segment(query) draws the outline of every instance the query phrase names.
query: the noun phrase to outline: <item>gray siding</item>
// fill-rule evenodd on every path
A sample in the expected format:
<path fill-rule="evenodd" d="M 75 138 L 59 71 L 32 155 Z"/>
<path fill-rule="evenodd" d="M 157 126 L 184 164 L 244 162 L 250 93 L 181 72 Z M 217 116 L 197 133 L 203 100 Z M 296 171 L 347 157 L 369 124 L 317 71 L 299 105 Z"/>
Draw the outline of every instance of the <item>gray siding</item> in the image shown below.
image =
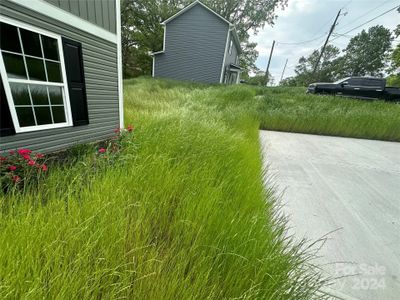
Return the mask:
<path fill-rule="evenodd" d="M 219 83 L 220 79 L 227 34 L 230 26 L 225 22 L 200 5 L 196 5 L 188 11 L 166 24 L 166 38 L 165 53 L 159 54 L 155 56 L 155 77 L 165 77 L 180 80 L 188 80 L 211 83 Z"/>
<path fill-rule="evenodd" d="M 116 34 L 116 0 L 43 0 L 58 7 L 75 15 L 109 31 Z"/>
<path fill-rule="evenodd" d="M 229 66 L 231 63 L 236 64 L 237 64 L 237 62 L 236 60 L 238 55 L 238 51 L 235 43 L 233 40 L 231 32 L 229 36 L 229 41 L 228 46 L 226 50 L 225 66 Z M 231 42 L 233 43 L 232 50 L 231 54 L 229 54 L 229 46 Z"/>
<path fill-rule="evenodd" d="M 24 147 L 28 147 L 34 150 L 47 151 L 57 150 L 80 143 L 101 140 L 109 137 L 113 135 L 113 130 L 119 126 L 118 76 L 117 67 L 117 45 L 62 23 L 9 2 L 1 0 L 0 3 L 0 14 L 20 21 L 38 28 L 42 28 L 68 38 L 82 43 L 82 47 L 88 104 L 89 120 L 89 125 L 46 130 L 26 133 L 19 133 L 14 135 L 1 138 L 0 149 L 4 150 Z"/>
<path fill-rule="evenodd" d="M 224 73 L 223 81 L 224 83 L 227 75 L 226 73 L 227 69 L 231 63 L 233 64 L 237 64 L 238 50 L 236 44 L 233 39 L 231 32 L 229 35 L 229 41 L 228 46 L 226 50 L 225 58 Z M 232 41 L 232 50 L 231 54 L 229 54 L 229 50 L 230 44 Z"/>

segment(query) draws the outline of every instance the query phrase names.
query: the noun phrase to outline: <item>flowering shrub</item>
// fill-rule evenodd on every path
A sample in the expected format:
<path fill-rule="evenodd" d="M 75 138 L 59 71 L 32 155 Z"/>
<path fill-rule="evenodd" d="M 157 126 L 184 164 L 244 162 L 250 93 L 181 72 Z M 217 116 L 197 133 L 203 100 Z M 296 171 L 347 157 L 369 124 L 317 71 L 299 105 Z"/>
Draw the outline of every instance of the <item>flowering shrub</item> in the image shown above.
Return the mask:
<path fill-rule="evenodd" d="M 120 155 L 123 148 L 133 140 L 131 139 L 134 129 L 133 125 L 128 125 L 126 129 L 118 128 L 114 130 L 116 135 L 105 144 L 98 148 L 97 153 L 100 158 L 108 160 L 112 160 L 116 159 Z"/>
<path fill-rule="evenodd" d="M 45 175 L 48 169 L 45 163 L 45 157 L 43 154 L 39 153 L 34 154 L 30 149 L 19 149 L 18 151 L 10 150 L 7 156 L 0 156 L 0 169 L 1 187 L 4 192 L 15 186 L 22 188 L 25 185 L 39 182 Z"/>
<path fill-rule="evenodd" d="M 44 155 L 40 153 L 34 153 L 29 149 L 20 149 L 16 151 L 12 150 L 6 155 L 0 156 L 0 184 L 2 192 L 6 192 L 13 188 L 22 189 L 28 185 L 40 183 L 46 176 L 48 169 Z M 123 150 L 132 143 L 132 139 L 134 128 L 131 124 L 125 129 L 116 128 L 114 137 L 106 142 L 102 143 L 96 147 L 96 152 L 92 155 L 90 155 L 88 160 L 80 161 L 85 167 L 82 171 L 82 177 L 88 183 L 90 177 L 95 178 L 96 171 L 104 170 L 107 166 L 116 165 L 124 160 Z M 52 162 L 64 161 L 62 154 L 51 157 Z"/>

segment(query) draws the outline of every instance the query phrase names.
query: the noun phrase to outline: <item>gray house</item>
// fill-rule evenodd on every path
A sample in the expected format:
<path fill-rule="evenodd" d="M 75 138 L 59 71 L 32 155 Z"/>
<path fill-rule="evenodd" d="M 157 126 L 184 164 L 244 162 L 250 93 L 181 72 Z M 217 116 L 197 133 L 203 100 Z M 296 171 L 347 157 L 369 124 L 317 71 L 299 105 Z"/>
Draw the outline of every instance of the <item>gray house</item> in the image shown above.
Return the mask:
<path fill-rule="evenodd" d="M 113 135 L 113 129 L 123 126 L 122 69 L 120 38 L 120 0 L 0 0 L 0 102 L 1 108 L 0 151 L 19 148 L 28 148 L 47 152 L 63 149 L 72 145 L 105 139 Z"/>
<path fill-rule="evenodd" d="M 163 50 L 158 52 L 153 53 L 153 77 L 161 77 L 179 80 L 187 80 L 210 83 L 239 83 L 241 69 L 238 64 L 238 57 L 241 52 L 240 43 L 234 25 L 227 20 L 199 1 L 195 1 L 168 19 L 161 23 L 164 27 L 164 37 Z"/>

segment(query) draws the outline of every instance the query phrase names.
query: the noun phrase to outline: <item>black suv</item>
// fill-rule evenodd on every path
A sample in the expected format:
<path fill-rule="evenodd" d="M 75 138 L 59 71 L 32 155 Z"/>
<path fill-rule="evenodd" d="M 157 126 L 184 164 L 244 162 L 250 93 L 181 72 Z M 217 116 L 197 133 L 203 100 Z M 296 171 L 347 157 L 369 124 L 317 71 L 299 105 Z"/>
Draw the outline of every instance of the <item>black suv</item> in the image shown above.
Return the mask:
<path fill-rule="evenodd" d="M 386 87 L 386 80 L 381 78 L 367 77 L 349 77 L 340 80 L 333 83 L 314 83 L 310 84 L 307 90 L 307 93 L 312 93 L 329 94 L 346 96 L 358 98 L 369 99 L 375 99 L 379 98 L 391 101 L 400 101 L 400 89 L 395 87 Z"/>

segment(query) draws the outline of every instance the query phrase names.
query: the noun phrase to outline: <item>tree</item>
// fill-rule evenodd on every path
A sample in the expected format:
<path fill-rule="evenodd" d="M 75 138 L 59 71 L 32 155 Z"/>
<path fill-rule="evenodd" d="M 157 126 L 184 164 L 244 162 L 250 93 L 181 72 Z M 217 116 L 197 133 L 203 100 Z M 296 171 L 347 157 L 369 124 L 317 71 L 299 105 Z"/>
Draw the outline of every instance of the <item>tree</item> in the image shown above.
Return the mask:
<path fill-rule="evenodd" d="M 396 75 L 400 76 L 400 43 L 397 43 L 397 45 L 393 51 L 391 55 L 391 61 L 392 59 L 390 70 L 389 68 L 389 72 L 397 71 L 399 74 Z M 399 38 L 400 36 L 400 25 L 399 23 L 395 29 L 394 28 L 393 34 L 395 38 Z M 398 12 L 400 13 L 400 8 L 399 6 Z"/>
<path fill-rule="evenodd" d="M 172 0 L 157 0 L 153 1 L 141 0 L 124 0 L 121 4 L 121 35 L 122 53 L 124 77 L 129 77 L 141 75 L 150 75 L 152 67 L 152 59 L 150 55 L 151 51 L 161 50 L 162 46 L 163 29 L 160 22 L 176 12 L 179 8 Z"/>
<path fill-rule="evenodd" d="M 376 76 L 382 76 L 384 70 L 388 65 L 389 58 L 391 47 L 391 43 L 393 39 L 390 30 L 380 25 L 368 28 L 368 31 L 364 30 L 360 33 L 351 39 L 348 45 L 344 51 L 345 55 L 344 58 L 343 71 L 346 76 L 363 76 L 367 75 Z"/>
<path fill-rule="evenodd" d="M 296 81 L 296 77 L 288 77 L 284 79 L 280 82 L 281 87 L 282 86 L 297 86 L 298 84 L 297 79 Z"/>
<path fill-rule="evenodd" d="M 187 5 L 193 2 L 193 0 L 124 0 L 121 5 L 123 64 L 125 68 L 124 72 L 125 76 L 144 74 L 149 74 L 151 71 L 151 58 L 148 52 L 161 50 L 163 41 L 163 30 L 160 22 L 166 19 Z M 235 25 L 241 41 L 243 52 L 240 58 L 240 62 L 241 66 L 248 70 L 256 70 L 255 61 L 258 55 L 257 51 L 255 50 L 256 44 L 249 42 L 249 29 L 256 33 L 267 24 L 273 24 L 277 16 L 275 12 L 280 6 L 283 10 L 287 5 L 287 0 L 205 0 L 202 2 Z"/>
<path fill-rule="evenodd" d="M 301 57 L 298 64 L 295 69 L 296 76 L 282 83 L 286 85 L 298 85 L 303 86 L 315 81 L 326 81 L 331 82 L 347 76 L 363 76 L 367 75 L 376 76 L 383 76 L 383 71 L 388 67 L 390 55 L 392 62 L 392 66 L 400 67 L 400 50 L 391 51 L 391 43 L 393 39 L 390 30 L 382 26 L 378 25 L 363 31 L 351 39 L 349 43 L 343 52 L 344 54 L 340 56 L 340 50 L 336 47 L 328 44 L 322 57 L 319 67 L 314 74 L 313 69 L 321 50 L 314 50 L 312 54 L 307 57 Z M 400 33 L 400 26 L 394 31 Z"/>
<path fill-rule="evenodd" d="M 288 0 L 203 0 L 204 3 L 230 22 L 236 25 L 236 29 L 240 40 L 243 52 L 240 58 L 240 65 L 248 71 L 256 71 L 259 69 L 255 66 L 255 62 L 258 56 L 258 52 L 254 49 L 258 44 L 249 42 L 249 31 L 252 30 L 255 34 L 267 24 L 273 25 L 277 16 L 275 12 L 278 7 L 284 9 L 287 5 Z M 187 2 L 192 2 L 191 0 Z"/>
<path fill-rule="evenodd" d="M 274 79 L 270 73 L 269 71 L 268 76 L 268 81 L 266 81 L 266 77 L 265 74 L 267 74 L 263 71 L 258 71 L 254 76 L 250 77 L 246 80 L 248 84 L 253 85 L 261 86 L 265 86 L 269 83 L 271 85 L 273 84 L 274 80 Z"/>
<path fill-rule="evenodd" d="M 337 68 L 337 59 L 340 52 L 339 48 L 328 44 L 326 47 L 321 59 L 319 66 L 315 73 L 313 71 L 314 67 L 317 62 L 318 58 L 320 54 L 320 50 L 315 50 L 307 57 L 301 57 L 298 64 L 295 69 L 296 77 L 295 76 L 296 85 L 300 85 L 304 86 L 316 81 L 330 81 L 334 80 L 338 71 Z M 292 83 L 294 81 L 287 81 Z"/>

